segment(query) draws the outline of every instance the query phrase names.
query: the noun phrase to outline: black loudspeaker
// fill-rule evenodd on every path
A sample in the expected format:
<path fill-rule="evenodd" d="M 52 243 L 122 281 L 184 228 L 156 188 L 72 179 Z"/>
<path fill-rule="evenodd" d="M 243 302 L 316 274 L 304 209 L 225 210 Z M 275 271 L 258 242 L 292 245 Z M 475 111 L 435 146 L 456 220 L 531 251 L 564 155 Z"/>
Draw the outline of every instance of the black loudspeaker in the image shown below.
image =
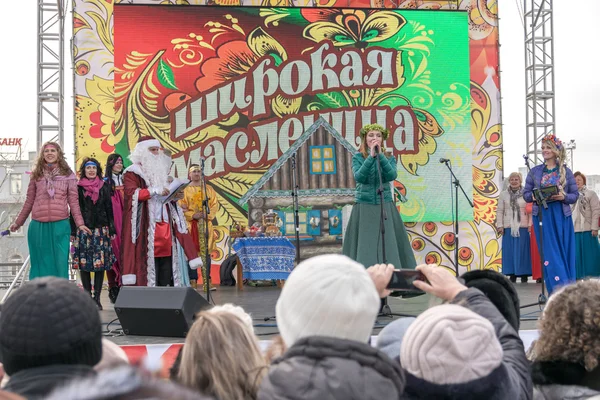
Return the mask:
<path fill-rule="evenodd" d="M 193 322 L 195 314 L 201 310 L 212 306 L 196 291 L 189 287 L 131 287 L 123 286 L 120 291 L 115 304 L 115 311 L 125 334 L 130 335 L 173 337 L 185 337 Z"/>

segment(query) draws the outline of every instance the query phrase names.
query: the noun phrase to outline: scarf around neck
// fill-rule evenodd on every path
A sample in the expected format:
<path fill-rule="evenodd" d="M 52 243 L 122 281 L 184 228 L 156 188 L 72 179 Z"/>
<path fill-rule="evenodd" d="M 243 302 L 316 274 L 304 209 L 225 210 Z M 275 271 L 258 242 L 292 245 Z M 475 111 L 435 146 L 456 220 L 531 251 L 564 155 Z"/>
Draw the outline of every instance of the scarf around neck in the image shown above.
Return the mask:
<path fill-rule="evenodd" d="M 579 227 L 579 231 L 584 231 L 585 217 L 584 213 L 586 210 L 588 201 L 584 193 L 587 191 L 587 186 L 583 185 L 580 189 L 578 189 L 579 193 L 579 197 L 574 205 L 572 212 L 574 225 Z"/>
<path fill-rule="evenodd" d="M 99 197 L 99 192 L 105 182 L 97 176 L 92 180 L 87 178 L 83 178 L 78 182 L 78 186 L 82 187 L 84 190 L 84 195 L 91 198 L 93 203 L 95 204 Z"/>
<path fill-rule="evenodd" d="M 42 178 L 44 179 L 46 185 L 46 189 L 48 194 L 51 199 L 54 199 L 55 193 L 55 183 L 56 181 L 69 179 L 72 175 L 66 176 L 60 174 L 60 169 L 57 163 L 52 164 L 46 164 L 43 169 L 43 174 Z"/>
<path fill-rule="evenodd" d="M 519 198 L 522 197 L 522 186 L 515 190 L 509 187 L 508 191 L 510 196 L 510 204 L 512 212 L 511 220 L 510 224 L 512 237 L 520 237 L 520 225 L 521 221 L 520 214 L 520 206 L 518 202 Z"/>

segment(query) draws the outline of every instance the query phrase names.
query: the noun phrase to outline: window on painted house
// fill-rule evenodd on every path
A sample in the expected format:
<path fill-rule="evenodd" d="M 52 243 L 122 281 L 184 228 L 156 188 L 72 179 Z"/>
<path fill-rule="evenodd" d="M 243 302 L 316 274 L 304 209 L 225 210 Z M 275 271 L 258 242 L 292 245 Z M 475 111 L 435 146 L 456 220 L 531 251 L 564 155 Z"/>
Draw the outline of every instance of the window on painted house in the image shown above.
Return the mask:
<path fill-rule="evenodd" d="M 324 145 L 322 146 L 310 146 L 310 173 L 315 175 L 330 174 L 336 174 L 336 166 L 335 145 Z"/>

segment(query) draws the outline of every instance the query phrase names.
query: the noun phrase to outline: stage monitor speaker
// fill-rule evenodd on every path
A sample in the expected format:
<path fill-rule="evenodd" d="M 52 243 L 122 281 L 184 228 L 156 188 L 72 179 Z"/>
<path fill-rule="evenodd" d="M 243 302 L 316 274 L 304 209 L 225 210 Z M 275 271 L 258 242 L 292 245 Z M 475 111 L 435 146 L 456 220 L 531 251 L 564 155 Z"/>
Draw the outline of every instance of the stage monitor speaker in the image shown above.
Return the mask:
<path fill-rule="evenodd" d="M 123 286 L 120 291 L 115 304 L 115 311 L 125 334 L 130 335 L 174 337 L 185 337 L 193 322 L 195 314 L 203 309 L 211 307 L 209 303 L 195 290 L 189 287 L 131 287 Z"/>

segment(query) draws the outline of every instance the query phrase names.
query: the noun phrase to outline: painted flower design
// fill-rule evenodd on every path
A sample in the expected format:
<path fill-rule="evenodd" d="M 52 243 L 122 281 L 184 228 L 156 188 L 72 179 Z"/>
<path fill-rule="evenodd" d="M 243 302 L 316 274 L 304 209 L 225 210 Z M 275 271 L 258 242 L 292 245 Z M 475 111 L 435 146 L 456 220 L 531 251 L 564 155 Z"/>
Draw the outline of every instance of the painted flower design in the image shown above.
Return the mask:
<path fill-rule="evenodd" d="M 113 81 L 94 76 L 94 78 L 86 81 L 86 91 L 88 96 L 84 96 L 80 95 L 76 96 L 76 112 L 79 114 L 76 122 L 76 135 L 86 147 L 85 153 L 94 156 L 103 164 L 107 155 L 113 152 L 117 143 L 121 140 L 123 133 L 116 135 L 115 130 L 114 91 Z"/>
<path fill-rule="evenodd" d="M 287 52 L 280 43 L 260 27 L 249 33 L 246 40 L 235 40 L 224 43 L 216 49 L 216 56 L 205 61 L 201 67 L 202 77 L 197 80 L 195 85 L 198 91 L 203 92 L 213 87 L 218 83 L 233 79 L 247 73 L 255 64 L 258 60 L 269 55 L 277 66 L 288 59 Z M 273 112 L 278 116 L 293 114 L 299 111 L 302 98 L 288 99 L 277 95 L 272 101 Z"/>
<path fill-rule="evenodd" d="M 393 11 L 350 9 L 318 9 L 304 9 L 300 12 L 304 18 L 311 23 L 305 28 L 303 33 L 304 37 L 317 43 L 326 40 L 332 41 L 335 47 L 353 46 L 360 48 L 366 48 L 369 44 L 384 41 L 395 35 L 407 23 L 403 16 Z"/>
<path fill-rule="evenodd" d="M 424 110 L 417 109 L 413 109 L 418 121 L 418 152 L 415 154 L 403 154 L 400 156 L 400 160 L 404 168 L 410 173 L 417 176 L 418 167 L 426 165 L 429 161 L 429 156 L 436 151 L 437 147 L 436 138 L 442 135 L 444 131 L 432 114 Z"/>

